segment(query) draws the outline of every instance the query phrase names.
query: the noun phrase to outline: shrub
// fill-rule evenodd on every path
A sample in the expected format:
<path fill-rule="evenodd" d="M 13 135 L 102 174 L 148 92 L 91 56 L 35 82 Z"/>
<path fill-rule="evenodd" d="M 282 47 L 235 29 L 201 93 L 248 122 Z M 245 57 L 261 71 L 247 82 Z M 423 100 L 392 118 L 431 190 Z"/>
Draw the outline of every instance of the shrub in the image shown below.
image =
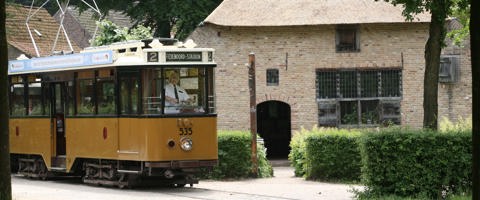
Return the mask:
<path fill-rule="evenodd" d="M 305 139 L 305 173 L 307 179 L 314 179 L 340 181 L 356 181 L 360 180 L 360 163 L 361 159 L 357 140 L 361 133 L 356 131 L 341 129 L 313 129 L 314 134 L 308 135 Z"/>
<path fill-rule="evenodd" d="M 472 118 L 467 118 L 465 119 L 461 117 L 458 119 L 457 123 L 455 123 L 451 122 L 448 118 L 444 117 L 443 116 L 439 124 L 439 131 L 442 132 L 458 132 L 458 131 L 462 132 L 471 131 L 472 129 Z"/>
<path fill-rule="evenodd" d="M 219 179 L 232 178 L 241 178 L 250 177 L 252 174 L 251 145 L 251 136 L 249 132 L 235 131 L 219 131 L 218 136 L 218 158 L 219 164 L 206 176 L 209 178 Z M 273 170 L 269 162 L 266 158 L 266 149 L 262 144 L 257 145 L 258 167 L 258 177 L 271 177 L 273 174 Z"/>
<path fill-rule="evenodd" d="M 295 176 L 304 176 L 308 179 L 315 179 L 341 181 L 356 181 L 360 180 L 360 155 L 357 140 L 361 134 L 357 131 L 353 131 L 330 128 L 319 128 L 315 127 L 309 131 L 302 128 L 301 132 L 296 132 L 290 144 L 291 150 L 289 155 L 289 159 L 295 169 Z"/>
<path fill-rule="evenodd" d="M 264 145 L 265 144 L 257 143 L 257 149 L 258 169 L 258 177 L 261 178 L 272 177 L 273 175 L 273 170 L 272 166 L 268 160 L 266 156 L 267 156 L 267 150 Z"/>
<path fill-rule="evenodd" d="M 288 156 L 288 158 L 291 164 L 294 168 L 294 172 L 295 176 L 300 177 L 304 175 L 305 173 L 304 167 L 305 161 L 305 136 L 312 132 L 310 132 L 302 127 L 301 131 L 299 131 L 295 132 L 291 140 L 290 144 L 291 150 Z"/>
<path fill-rule="evenodd" d="M 427 196 L 429 198 L 437 199 L 462 191 L 471 186 L 471 137 L 470 132 L 464 132 L 454 131 L 446 132 L 418 131 L 407 129 L 394 128 L 383 130 L 379 133 L 369 133 L 361 140 L 362 168 L 363 184 L 368 187 L 365 193 L 371 196 L 394 195 L 409 197 Z"/>

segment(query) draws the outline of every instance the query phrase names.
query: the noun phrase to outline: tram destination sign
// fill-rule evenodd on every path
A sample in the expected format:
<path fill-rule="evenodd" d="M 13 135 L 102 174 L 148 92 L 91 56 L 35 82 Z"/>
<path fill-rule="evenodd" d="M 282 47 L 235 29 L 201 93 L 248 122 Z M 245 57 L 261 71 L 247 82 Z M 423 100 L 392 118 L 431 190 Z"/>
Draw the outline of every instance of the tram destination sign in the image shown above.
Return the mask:
<path fill-rule="evenodd" d="M 166 62 L 190 62 L 194 61 L 201 62 L 202 60 L 202 52 L 166 52 Z"/>

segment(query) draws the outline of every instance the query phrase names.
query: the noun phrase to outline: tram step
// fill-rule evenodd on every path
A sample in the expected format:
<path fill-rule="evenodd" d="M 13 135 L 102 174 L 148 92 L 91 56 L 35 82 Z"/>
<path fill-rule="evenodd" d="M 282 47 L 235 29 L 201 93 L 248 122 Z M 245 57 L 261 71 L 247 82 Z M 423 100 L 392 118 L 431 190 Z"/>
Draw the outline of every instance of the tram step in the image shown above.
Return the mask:
<path fill-rule="evenodd" d="M 58 168 L 66 168 L 66 157 L 64 156 L 59 156 L 55 157 L 52 157 L 52 169 L 53 167 Z"/>
<path fill-rule="evenodd" d="M 133 174 L 141 174 L 142 172 L 141 171 L 129 170 L 116 170 L 120 173 Z"/>
<path fill-rule="evenodd" d="M 35 162 L 35 159 L 20 158 L 19 158 L 19 161 L 26 162 L 33 162 L 31 163 Z"/>
<path fill-rule="evenodd" d="M 66 172 L 66 168 L 58 167 L 51 167 L 52 172 L 53 171 L 62 172 Z"/>

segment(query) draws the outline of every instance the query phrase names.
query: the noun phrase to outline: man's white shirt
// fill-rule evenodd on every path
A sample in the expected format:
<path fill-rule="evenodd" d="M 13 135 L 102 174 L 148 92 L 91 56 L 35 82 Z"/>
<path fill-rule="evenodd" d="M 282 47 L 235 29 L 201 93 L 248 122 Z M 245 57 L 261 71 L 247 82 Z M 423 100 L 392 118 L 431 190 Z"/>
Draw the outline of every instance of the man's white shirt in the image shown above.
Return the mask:
<path fill-rule="evenodd" d="M 179 102 L 185 101 L 189 99 L 189 96 L 185 90 L 178 85 L 176 85 L 176 89 L 178 94 L 178 98 Z M 174 88 L 173 84 L 170 83 L 165 86 L 165 96 L 167 96 L 175 99 L 175 86 Z M 167 101 L 165 102 L 167 106 L 173 106 L 178 104 L 172 104 Z"/>

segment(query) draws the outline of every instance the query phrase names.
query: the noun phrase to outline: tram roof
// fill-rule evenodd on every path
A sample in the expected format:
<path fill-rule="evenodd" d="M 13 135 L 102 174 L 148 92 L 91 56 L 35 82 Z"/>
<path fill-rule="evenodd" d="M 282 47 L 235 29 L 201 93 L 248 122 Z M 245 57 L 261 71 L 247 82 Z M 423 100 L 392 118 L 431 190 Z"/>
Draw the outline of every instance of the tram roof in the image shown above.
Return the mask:
<path fill-rule="evenodd" d="M 13 60 L 8 63 L 8 75 L 32 73 L 50 72 L 71 70 L 86 69 L 121 66 L 138 66 L 161 65 L 176 66 L 183 65 L 215 65 L 213 58 L 214 49 L 210 48 L 195 48 L 196 44 L 191 40 L 187 40 L 185 43 L 170 39 L 153 39 L 149 40 L 122 42 L 104 46 L 86 48 L 79 53 L 57 55 L 27 59 Z"/>

